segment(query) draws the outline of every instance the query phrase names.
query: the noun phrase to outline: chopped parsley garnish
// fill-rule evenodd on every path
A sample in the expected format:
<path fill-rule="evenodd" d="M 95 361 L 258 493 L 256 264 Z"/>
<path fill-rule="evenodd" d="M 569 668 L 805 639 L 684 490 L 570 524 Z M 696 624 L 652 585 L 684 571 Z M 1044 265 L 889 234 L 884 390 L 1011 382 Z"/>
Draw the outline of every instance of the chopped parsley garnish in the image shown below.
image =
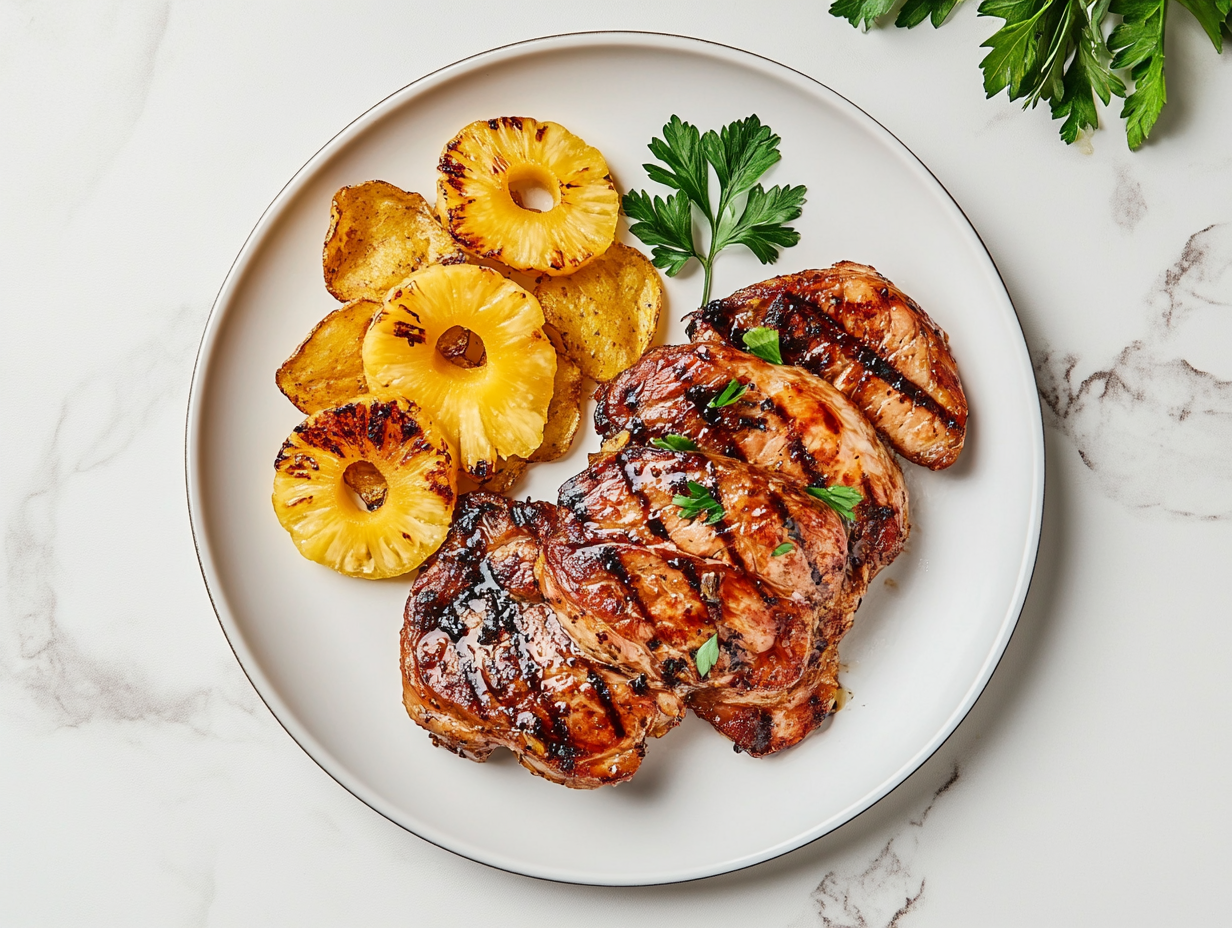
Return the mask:
<path fill-rule="evenodd" d="M 685 436 L 675 434 L 672 434 L 661 437 L 652 439 L 651 445 L 662 450 L 677 451 L 696 451 L 698 447 L 694 442 Z"/>
<path fill-rule="evenodd" d="M 807 492 L 816 498 L 823 501 L 845 519 L 854 520 L 854 507 L 860 503 L 864 498 L 861 492 L 851 487 L 838 485 L 830 488 L 811 486 L 807 488 Z"/>
<path fill-rule="evenodd" d="M 755 327 L 743 335 L 743 342 L 746 350 L 764 360 L 779 365 L 783 364 L 780 349 L 779 333 L 777 329 L 764 327 Z"/>
<path fill-rule="evenodd" d="M 710 400 L 708 404 L 708 408 L 721 408 L 733 404 L 743 396 L 747 390 L 747 385 L 741 384 L 737 379 L 732 379 L 720 394 Z"/>
<path fill-rule="evenodd" d="M 719 657 L 719 645 L 717 631 L 696 651 L 695 662 L 699 677 L 705 678 L 717 662 Z"/>
<path fill-rule="evenodd" d="M 745 244 L 764 265 L 776 261 L 780 249 L 796 245 L 800 235 L 786 223 L 798 218 L 805 200 L 805 186 L 763 188 L 758 179 L 781 158 L 778 137 L 754 115 L 730 123 L 719 131 L 705 132 L 673 115 L 663 129 L 663 138 L 653 138 L 648 147 L 660 163 L 643 165 L 650 180 L 678 191 L 664 200 L 642 191 L 631 191 L 623 197 L 622 208 L 633 221 L 629 231 L 652 249 L 652 262 L 670 277 L 676 276 L 691 259 L 697 259 L 705 271 L 701 306 L 709 301 L 714 259 L 727 245 Z M 693 230 L 693 210 L 696 206 L 709 231 L 708 246 L 695 241 Z M 719 200 L 712 206 L 710 198 L 710 174 L 712 169 L 718 180 Z"/>
<path fill-rule="evenodd" d="M 673 495 L 673 504 L 681 509 L 682 519 L 693 519 L 706 514 L 705 520 L 707 524 L 712 524 L 720 520 L 724 515 L 724 510 L 721 504 L 714 498 L 706 487 L 694 481 L 687 481 L 688 495 Z"/>
<path fill-rule="evenodd" d="M 784 542 L 775 548 L 772 553 L 771 557 L 778 557 L 786 554 L 794 550 L 795 546 L 792 542 Z"/>

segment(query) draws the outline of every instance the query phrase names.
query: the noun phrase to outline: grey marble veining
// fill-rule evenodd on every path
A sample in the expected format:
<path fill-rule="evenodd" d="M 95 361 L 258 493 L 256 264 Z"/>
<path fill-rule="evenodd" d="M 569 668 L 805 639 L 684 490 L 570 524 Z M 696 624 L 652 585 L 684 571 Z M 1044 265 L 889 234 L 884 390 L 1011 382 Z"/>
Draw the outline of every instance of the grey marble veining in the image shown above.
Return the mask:
<path fill-rule="evenodd" d="M 1040 392 L 1051 422 L 1072 440 L 1077 452 L 1105 494 L 1135 509 L 1194 519 L 1223 519 L 1232 516 L 1232 381 L 1202 368 L 1192 358 L 1204 345 L 1219 344 L 1232 313 L 1232 223 L 1219 223 L 1192 234 L 1174 264 L 1164 271 L 1146 301 L 1149 322 L 1144 333 L 1093 373 L 1081 374 L 1085 356 L 1046 347 L 1037 352 L 1035 365 Z M 1130 216 L 1139 194 L 1131 191 L 1117 197 L 1122 216 Z"/>
<path fill-rule="evenodd" d="M 934 791 L 927 803 L 899 832 L 885 842 L 871 859 L 848 868 L 828 870 L 809 896 L 814 910 L 809 924 L 824 928 L 901 928 L 910 914 L 919 910 L 924 903 L 926 883 L 918 862 L 920 833 L 941 797 L 959 783 L 961 776 L 960 767 L 954 766 L 949 775 Z"/>
<path fill-rule="evenodd" d="M 136 464 L 125 455 L 161 410 L 183 408 L 188 376 L 205 315 L 198 307 L 165 313 L 160 327 L 132 346 L 130 352 L 73 384 L 53 414 L 56 425 L 5 528 L 5 583 L 9 614 L 0 667 L 56 725 L 76 726 L 103 720 L 167 722 L 205 729 L 217 701 L 252 712 L 253 700 L 248 694 L 226 694 L 222 688 L 185 688 L 134 658 L 105 657 L 94 653 L 78 639 L 93 617 L 81 614 L 65 616 L 56 589 L 73 579 L 73 567 L 58 557 L 58 542 L 76 527 L 61 509 L 66 495 L 76 480 L 109 468 Z M 181 499 L 155 500 L 161 511 L 176 511 Z M 116 543 L 123 548 L 125 526 L 116 526 Z M 127 564 L 127 568 L 140 576 L 140 564 Z M 108 561 L 110 552 L 100 552 L 100 560 Z"/>
<path fill-rule="evenodd" d="M 1111 208 L 1113 221 L 1124 230 L 1132 232 L 1145 217 L 1148 207 L 1141 185 L 1133 176 L 1132 171 L 1126 166 L 1120 166 L 1116 173 L 1116 183 L 1111 200 Z"/>

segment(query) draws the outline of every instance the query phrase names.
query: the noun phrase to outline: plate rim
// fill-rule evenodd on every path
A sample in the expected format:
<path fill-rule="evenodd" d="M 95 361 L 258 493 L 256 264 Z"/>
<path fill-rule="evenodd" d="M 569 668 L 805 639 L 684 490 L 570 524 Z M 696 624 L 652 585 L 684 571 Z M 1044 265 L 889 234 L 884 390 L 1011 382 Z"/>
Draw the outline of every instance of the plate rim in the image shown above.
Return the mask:
<path fill-rule="evenodd" d="M 1002 274 L 984 240 L 960 204 L 924 161 L 879 120 L 822 81 L 768 56 L 709 39 L 649 30 L 591 30 L 544 35 L 496 46 L 459 59 L 424 74 L 380 99 L 331 136 L 285 183 L 262 212 L 234 258 L 210 308 L 194 360 L 185 421 L 185 490 L 193 545 L 209 601 L 229 647 L 254 691 L 292 741 L 327 775 L 367 807 L 414 836 L 458 856 L 499 870 L 550 882 L 597 886 L 647 886 L 689 882 L 747 869 L 806 846 L 853 821 L 909 780 L 950 738 L 983 695 L 1017 629 L 1038 562 L 1046 489 L 1046 447 L 1038 388 L 1022 321 Z M 230 296 L 258 250 L 251 246 L 262 241 L 296 191 L 334 152 L 391 109 L 435 86 L 489 63 L 606 43 L 668 51 L 703 53 L 735 65 L 759 64 L 764 70 L 780 69 L 830 95 L 881 132 L 933 181 L 962 219 L 978 243 L 1003 290 L 1018 329 L 1031 383 L 1035 387 L 1031 503 L 1027 542 L 1008 610 L 982 666 L 958 705 L 930 739 L 899 768 L 859 799 L 824 821 L 787 840 L 717 865 L 681 868 L 652 878 L 608 876 L 526 864 L 455 841 L 454 847 L 428 829 L 418 830 L 400 819 L 303 726 L 262 671 L 225 603 L 222 585 L 206 545 L 202 516 L 200 474 L 193 462 L 199 454 L 205 374 L 202 362 L 212 354 Z"/>

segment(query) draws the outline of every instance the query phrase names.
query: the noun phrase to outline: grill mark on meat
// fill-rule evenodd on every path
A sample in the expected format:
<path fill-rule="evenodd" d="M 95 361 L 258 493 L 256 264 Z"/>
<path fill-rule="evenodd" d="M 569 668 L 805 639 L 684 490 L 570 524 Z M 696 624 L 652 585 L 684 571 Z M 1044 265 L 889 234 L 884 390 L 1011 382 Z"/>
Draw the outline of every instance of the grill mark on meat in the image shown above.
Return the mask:
<path fill-rule="evenodd" d="M 698 574 L 696 565 L 691 557 L 682 556 L 665 558 L 666 564 L 679 572 L 704 605 L 711 624 L 717 627 L 722 620 L 722 605 L 718 595 L 719 574 L 709 573 L 702 577 Z"/>
<path fill-rule="evenodd" d="M 796 548 L 805 559 L 810 569 L 810 575 L 813 582 L 820 587 L 824 581 L 824 577 L 811 554 L 798 524 L 791 515 L 781 494 L 776 492 L 770 494 L 770 502 L 779 516 L 786 532 Z"/>
<path fill-rule="evenodd" d="M 532 519 L 540 529 L 556 524 L 555 508 L 545 504 L 515 504 L 488 492 L 466 494 L 455 513 L 455 522 L 440 550 L 425 563 L 408 602 L 402 638 L 403 698 L 412 719 L 428 730 L 433 743 L 475 760 L 483 760 L 499 745 L 512 749 L 524 765 L 556 782 L 591 788 L 625 779 L 635 771 L 645 751 L 644 739 L 661 735 L 675 723 L 671 695 L 646 678 L 630 680 L 577 648 L 546 601 L 533 573 L 540 542 L 525 526 Z"/>
<path fill-rule="evenodd" d="M 704 462 L 703 469 L 707 477 L 708 489 L 712 497 L 723 506 L 723 515 L 717 520 L 710 524 L 718 541 L 723 545 L 732 565 L 753 577 L 755 572 L 750 571 L 733 542 L 731 528 L 728 522 L 727 507 L 723 505 L 723 495 L 713 463 L 708 457 L 694 453 L 690 457 L 701 458 Z M 762 592 L 758 583 L 758 592 Z"/>
<path fill-rule="evenodd" d="M 605 710 L 610 724 L 618 737 L 624 738 L 626 734 L 621 718 L 612 700 L 611 692 L 605 681 L 593 670 L 588 670 L 587 679 L 599 698 Z"/>
<path fill-rule="evenodd" d="M 680 677 L 687 671 L 687 665 L 684 660 L 677 658 L 667 658 L 662 661 L 660 667 L 661 675 L 666 686 L 674 688 L 681 685 Z"/>
<path fill-rule="evenodd" d="M 599 545 L 599 558 L 601 566 L 613 576 L 625 592 L 627 601 L 635 607 L 640 617 L 647 621 L 652 621 L 651 615 L 642 599 L 640 592 L 632 580 L 620 556 L 616 545 Z"/>
<path fill-rule="evenodd" d="M 558 500 L 560 506 L 574 513 L 581 520 L 586 520 L 589 516 L 584 500 L 587 493 L 587 488 L 583 482 L 575 478 L 568 481 L 560 488 Z"/>
<path fill-rule="evenodd" d="M 481 602 L 484 608 L 484 618 L 477 637 L 478 643 L 485 646 L 495 643 L 503 630 L 520 639 L 516 621 L 519 613 L 518 606 L 509 593 L 499 583 L 493 575 L 490 560 L 485 557 L 479 562 L 478 571 L 480 578 L 478 582 L 472 584 L 467 591 L 471 596 L 470 605 L 474 610 L 476 602 Z"/>
<path fill-rule="evenodd" d="M 670 535 L 666 527 L 660 519 L 652 514 L 652 507 L 646 495 L 640 488 L 636 486 L 629 471 L 628 458 L 621 458 L 620 474 L 629 492 L 639 503 L 643 513 L 645 525 L 652 534 L 663 540 L 668 540 Z"/>
<path fill-rule="evenodd" d="M 753 737 L 753 753 L 763 754 L 770 748 L 773 731 L 773 719 L 765 710 L 758 710 L 755 729 Z"/>
<path fill-rule="evenodd" d="M 705 600 L 701 595 L 702 581 L 691 558 L 680 556 L 682 557 L 669 557 L 664 560 L 672 568 L 680 572 L 691 589 L 698 593 L 700 599 Z"/>
<path fill-rule="evenodd" d="M 908 379 L 892 365 L 857 338 L 851 335 L 823 310 L 793 293 L 783 291 L 776 296 L 767 311 L 767 325 L 780 331 L 786 356 L 801 357 L 808 348 L 803 346 L 783 328 L 783 306 L 787 305 L 797 312 L 808 313 L 809 323 L 819 329 L 862 368 L 862 375 L 872 374 L 903 395 L 915 406 L 922 408 L 938 418 L 949 431 L 963 428 L 952 412 L 943 407 L 924 390 Z M 733 340 L 739 330 L 732 326 Z M 812 367 L 806 359 L 801 366 Z M 741 343 L 745 332 L 739 333 Z"/>
<path fill-rule="evenodd" d="M 828 478 L 825 473 L 818 470 L 814 456 L 808 452 L 799 433 L 793 423 L 786 426 L 788 433 L 788 454 L 792 461 L 799 465 L 805 472 L 811 485 L 827 486 Z M 767 396 L 762 404 L 763 408 L 773 412 L 782 427 L 781 423 L 790 423 L 791 419 L 781 405 L 771 397 Z M 829 431 L 837 433 L 842 426 L 827 407 L 821 406 L 824 423 Z"/>

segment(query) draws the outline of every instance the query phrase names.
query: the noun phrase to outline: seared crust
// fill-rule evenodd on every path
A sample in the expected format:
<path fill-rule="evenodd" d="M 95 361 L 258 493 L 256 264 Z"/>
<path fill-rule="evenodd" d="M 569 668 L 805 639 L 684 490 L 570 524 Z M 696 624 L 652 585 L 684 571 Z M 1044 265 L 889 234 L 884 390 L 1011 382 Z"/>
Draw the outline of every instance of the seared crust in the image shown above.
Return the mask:
<path fill-rule="evenodd" d="M 804 271 L 757 283 L 693 312 L 688 332 L 693 341 L 722 341 L 742 348 L 744 335 L 753 327 L 777 328 L 783 362 L 800 366 L 825 379 L 851 398 L 898 452 L 915 463 L 937 470 L 953 465 L 964 444 L 968 407 L 947 337 L 920 306 L 871 267 L 845 261 L 826 269 Z"/>
<path fill-rule="evenodd" d="M 536 524 L 543 551 L 537 572 L 544 594 L 563 619 L 570 635 L 590 656 L 685 694 L 688 704 L 746 751 L 759 756 L 796 744 L 823 721 L 833 706 L 837 688 L 837 647 L 865 585 L 847 571 L 847 537 L 839 516 L 791 483 L 746 465 L 720 457 L 631 446 L 596 459 L 587 470 L 563 486 L 555 520 Z M 687 493 L 688 480 L 705 485 L 725 511 L 718 521 L 684 519 L 672 496 Z M 696 672 L 696 651 L 717 632 L 719 660 L 704 679 Z M 773 551 L 787 540 L 794 547 L 776 558 Z"/>
<path fill-rule="evenodd" d="M 700 450 L 747 462 L 805 486 L 848 486 L 858 488 L 864 497 L 847 529 L 852 569 L 866 584 L 901 552 L 909 531 L 907 491 L 898 464 L 859 409 L 831 384 L 797 367 L 771 364 L 727 345 L 716 343 L 662 346 L 651 350 L 634 366 L 596 392 L 595 428 L 606 441 L 624 431 L 639 445 L 673 434 L 688 437 Z M 736 402 L 714 409 L 708 404 L 735 378 L 746 390 Z"/>
<path fill-rule="evenodd" d="M 645 752 L 646 738 L 660 736 L 678 722 L 684 710 L 678 698 L 642 676 L 625 673 L 586 657 L 565 632 L 539 590 L 534 570 L 540 547 L 525 524 L 552 518 L 550 504 L 519 505 L 491 492 L 473 492 L 461 497 L 448 538 L 420 572 L 408 599 L 401 641 L 404 703 L 412 719 L 430 732 L 434 743 L 476 761 L 484 761 L 496 747 L 508 747 L 525 767 L 546 778 L 576 788 L 592 788 L 625 780 L 636 771 Z"/>

